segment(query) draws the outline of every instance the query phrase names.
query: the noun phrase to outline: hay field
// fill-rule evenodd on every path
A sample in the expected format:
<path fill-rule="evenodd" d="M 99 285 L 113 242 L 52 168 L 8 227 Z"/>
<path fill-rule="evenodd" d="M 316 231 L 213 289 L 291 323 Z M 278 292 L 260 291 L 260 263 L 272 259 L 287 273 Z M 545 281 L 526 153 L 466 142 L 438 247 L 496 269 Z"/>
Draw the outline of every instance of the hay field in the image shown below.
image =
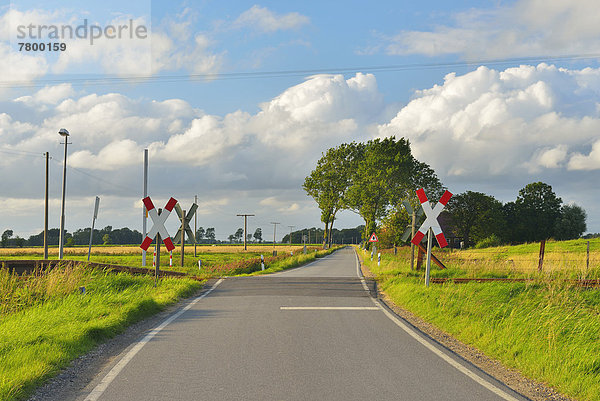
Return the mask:
<path fill-rule="evenodd" d="M 269 254 L 274 250 L 273 245 L 255 244 L 249 244 L 245 252 L 242 244 L 224 245 L 209 245 L 203 244 L 197 246 L 197 253 L 262 253 Z M 142 250 L 137 246 L 92 246 L 92 255 L 136 255 L 141 254 Z M 30 256 L 39 257 L 43 255 L 43 247 L 25 247 L 23 248 L 0 248 L 0 257 Z M 88 250 L 88 246 L 78 246 L 74 247 L 64 247 L 65 258 L 70 255 L 77 256 L 87 255 Z M 276 244 L 275 249 L 279 252 L 290 252 L 298 249 L 301 245 Z M 48 251 L 49 256 L 58 256 L 58 247 L 50 247 Z M 185 250 L 186 255 L 194 253 L 194 246 L 186 243 Z M 164 245 L 161 248 L 161 254 L 169 254 Z M 174 253 L 179 254 L 180 247 L 177 243 Z M 152 254 L 154 247 L 152 246 L 148 249 L 148 253 Z"/>

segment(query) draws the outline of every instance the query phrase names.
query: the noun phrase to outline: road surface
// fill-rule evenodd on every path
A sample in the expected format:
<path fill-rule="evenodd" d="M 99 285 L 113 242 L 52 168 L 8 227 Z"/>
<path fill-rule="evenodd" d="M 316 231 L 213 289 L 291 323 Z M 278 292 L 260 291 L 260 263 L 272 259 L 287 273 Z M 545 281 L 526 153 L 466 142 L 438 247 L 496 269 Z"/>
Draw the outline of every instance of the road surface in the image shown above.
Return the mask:
<path fill-rule="evenodd" d="M 268 276 L 226 279 L 218 282 L 212 289 L 189 303 L 148 335 L 128 348 L 116 361 L 93 380 L 79 399 L 98 400 L 409 400 L 525 400 L 521 396 L 417 332 L 371 297 L 358 273 L 356 256 L 353 249 L 347 248 L 303 267 Z"/>

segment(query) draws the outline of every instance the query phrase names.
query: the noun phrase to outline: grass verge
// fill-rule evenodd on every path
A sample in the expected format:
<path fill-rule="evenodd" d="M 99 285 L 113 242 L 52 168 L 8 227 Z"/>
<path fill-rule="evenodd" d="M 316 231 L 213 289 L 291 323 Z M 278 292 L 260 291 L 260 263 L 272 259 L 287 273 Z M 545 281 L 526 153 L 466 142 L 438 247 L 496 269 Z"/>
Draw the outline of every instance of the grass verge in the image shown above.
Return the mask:
<path fill-rule="evenodd" d="M 190 279 L 162 279 L 158 287 L 154 288 L 154 279 L 150 276 L 134 276 L 124 273 L 114 274 L 99 270 L 89 270 L 82 267 L 71 269 L 56 269 L 45 275 L 40 273 L 28 279 L 19 279 L 4 272 L 0 273 L 0 285 L 2 289 L 3 313 L 0 317 L 0 400 L 20 400 L 28 396 L 34 388 L 66 366 L 75 358 L 87 352 L 97 345 L 121 332 L 131 324 L 158 312 L 183 297 L 190 296 L 201 288 L 201 283 Z M 79 286 L 87 287 L 84 295 L 79 292 Z"/>
<path fill-rule="evenodd" d="M 583 400 L 600 401 L 600 290 L 575 288 L 561 280 L 551 280 L 555 275 L 537 275 L 533 283 L 477 283 L 459 284 L 449 283 L 425 287 L 421 272 L 412 272 L 409 267 L 409 260 L 388 255 L 378 267 L 376 261 L 370 261 L 367 254 L 359 250 L 367 267 L 375 274 L 381 288 L 394 303 L 431 323 L 467 344 L 472 345 L 491 357 L 535 380 L 545 382 L 564 394 Z M 434 274 L 463 275 L 459 265 L 449 272 L 433 270 Z M 478 269 L 485 270 L 485 265 L 480 265 Z"/>

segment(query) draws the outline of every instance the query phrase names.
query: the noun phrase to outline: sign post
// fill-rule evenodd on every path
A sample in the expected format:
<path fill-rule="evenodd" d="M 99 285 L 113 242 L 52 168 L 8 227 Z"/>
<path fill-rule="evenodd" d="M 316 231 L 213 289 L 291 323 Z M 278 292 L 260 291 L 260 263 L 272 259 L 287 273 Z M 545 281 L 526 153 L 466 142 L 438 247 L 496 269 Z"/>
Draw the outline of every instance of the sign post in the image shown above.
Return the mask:
<path fill-rule="evenodd" d="M 90 239 L 89 244 L 87 261 L 89 262 L 90 261 L 91 249 L 92 244 L 95 221 L 97 218 L 99 207 L 100 198 L 96 195 L 95 204 L 95 205 L 93 217 L 90 234 Z"/>
<path fill-rule="evenodd" d="M 442 248 L 448 245 L 437 219 L 439 215 L 452 196 L 452 193 L 445 191 L 440 200 L 433 209 L 431 206 L 423 188 L 416 191 L 416 192 L 426 217 L 426 219 L 412 239 L 412 244 L 419 245 L 425 235 L 426 230 L 428 232 L 428 238 L 426 272 L 425 282 L 427 287 L 429 286 L 429 282 L 431 258 L 432 238 L 434 234 L 441 249 Z"/>

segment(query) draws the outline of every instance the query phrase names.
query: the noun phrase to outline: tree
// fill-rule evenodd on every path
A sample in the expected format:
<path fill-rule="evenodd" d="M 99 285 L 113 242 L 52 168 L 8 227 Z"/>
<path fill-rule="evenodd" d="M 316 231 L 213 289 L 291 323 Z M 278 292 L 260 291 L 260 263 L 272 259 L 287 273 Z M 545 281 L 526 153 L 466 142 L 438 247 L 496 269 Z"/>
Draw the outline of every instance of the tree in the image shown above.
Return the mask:
<path fill-rule="evenodd" d="M 325 234 L 324 241 L 331 243 L 330 235 L 336 215 L 339 211 L 345 207 L 346 201 L 346 193 L 351 184 L 355 169 L 364 145 L 353 142 L 349 144 L 342 144 L 335 148 L 330 148 L 319 160 L 316 167 L 304 181 L 303 188 L 309 196 L 313 197 L 321 211 L 321 220 L 325 225 Z"/>
<path fill-rule="evenodd" d="M 197 242 L 201 242 L 205 235 L 205 231 L 203 227 L 199 227 L 196 232 L 196 240 Z"/>
<path fill-rule="evenodd" d="M 16 236 L 15 240 L 15 244 L 17 247 L 22 248 L 25 242 L 25 239 L 19 236 Z"/>
<path fill-rule="evenodd" d="M 560 212 L 560 216 L 556 219 L 554 229 L 554 237 L 558 240 L 567 240 L 580 238 L 582 234 L 586 231 L 586 219 L 587 215 L 584 209 L 577 205 L 573 204 L 569 205 L 563 205 Z"/>
<path fill-rule="evenodd" d="M 502 237 L 505 233 L 505 221 L 501 202 L 497 200 L 493 197 L 480 192 L 467 191 L 453 196 L 446 207 L 450 215 L 458 236 L 463 238 L 465 244 L 474 244 L 488 237 L 492 234 Z"/>
<path fill-rule="evenodd" d="M 205 232 L 205 236 L 210 243 L 214 243 L 215 241 L 216 236 L 215 232 L 215 228 L 207 228 Z"/>
<path fill-rule="evenodd" d="M 365 146 L 347 195 L 349 208 L 361 215 L 365 221 L 365 230 L 363 238 L 366 239 L 376 228 L 376 223 L 384 217 L 391 207 L 398 207 L 402 199 L 413 199 L 412 203 L 417 204 L 415 190 L 422 187 L 429 191 L 429 196 L 436 196 L 442 187 L 433 170 L 426 164 L 418 161 L 412 155 L 409 141 L 401 137 L 398 141 L 393 137 L 382 139 L 376 139 L 368 142 Z"/>
<path fill-rule="evenodd" d="M 382 249 L 390 248 L 397 244 L 402 243 L 401 238 L 407 226 L 411 223 L 412 219 L 404 208 L 394 208 L 382 219 L 381 226 L 378 233 L 379 245 Z"/>
<path fill-rule="evenodd" d="M 8 229 L 6 230 L 5 230 L 1 236 L 1 243 L 2 247 L 7 247 L 8 245 L 9 240 L 13 235 L 13 230 Z"/>
<path fill-rule="evenodd" d="M 262 230 L 261 228 L 257 228 L 254 233 L 253 236 L 257 242 L 262 243 Z"/>
<path fill-rule="evenodd" d="M 231 242 L 229 243 L 233 243 L 235 239 L 235 235 L 234 234 L 230 234 L 228 237 L 228 240 Z"/>
<path fill-rule="evenodd" d="M 541 182 L 529 183 L 520 191 L 515 203 L 515 209 L 516 225 L 514 229 L 515 238 L 513 240 L 517 242 L 534 242 L 550 238 L 554 233 L 556 220 L 560 215 L 562 200 L 556 196 L 550 185 Z"/>
<path fill-rule="evenodd" d="M 111 239 L 109 234 L 104 234 L 102 238 L 103 240 L 103 245 L 108 245 L 112 243 Z"/>
<path fill-rule="evenodd" d="M 238 242 L 240 242 L 243 238 L 244 232 L 243 228 L 238 228 L 234 235 L 235 240 Z"/>

